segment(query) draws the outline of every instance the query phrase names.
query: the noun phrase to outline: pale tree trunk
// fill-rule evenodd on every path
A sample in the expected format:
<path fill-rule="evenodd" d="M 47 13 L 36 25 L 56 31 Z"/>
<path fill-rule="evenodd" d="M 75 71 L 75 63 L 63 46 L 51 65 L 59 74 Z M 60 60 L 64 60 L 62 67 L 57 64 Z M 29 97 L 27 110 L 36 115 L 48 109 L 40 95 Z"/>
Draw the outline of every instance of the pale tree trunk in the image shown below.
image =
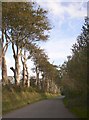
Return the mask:
<path fill-rule="evenodd" d="M 56 95 L 57 91 L 57 87 L 58 86 L 54 85 L 54 92 Z"/>
<path fill-rule="evenodd" d="M 25 67 L 26 59 L 26 52 L 24 50 L 24 55 L 21 56 L 21 59 L 23 67 L 23 86 L 25 86 L 26 80 L 26 65 Z"/>
<path fill-rule="evenodd" d="M 48 75 L 44 75 L 44 80 L 45 78 L 44 84 L 44 88 L 45 92 L 49 92 L 49 80 L 47 76 Z"/>
<path fill-rule="evenodd" d="M 36 67 L 36 82 L 39 89 L 41 89 L 41 83 L 39 77 L 39 70 L 37 66 Z"/>
<path fill-rule="evenodd" d="M 1 51 L 2 49 L 1 55 L 2 53 L 1 57 L 2 61 L 1 59 L 2 64 L 1 68 L 2 66 L 2 81 L 3 85 L 8 84 L 7 70 L 7 68 L 5 56 L 6 52 L 8 48 L 8 40 L 6 36 L 6 30 L 4 34 L 4 32 L 2 29 L 2 33 L 1 46 Z M 5 42 L 4 38 L 5 36 L 6 42 L 4 45 L 4 40 Z"/>
<path fill-rule="evenodd" d="M 49 79 L 46 80 L 47 86 L 47 92 L 49 92 Z"/>
<path fill-rule="evenodd" d="M 4 55 L 2 58 L 2 79 L 3 85 L 4 85 L 8 84 L 7 71 L 7 67 L 5 57 Z"/>
<path fill-rule="evenodd" d="M 16 77 L 16 84 L 18 85 L 20 82 L 20 70 L 19 59 L 19 55 L 17 55 L 15 59 L 15 65 Z"/>
<path fill-rule="evenodd" d="M 15 84 L 18 85 L 19 85 L 20 81 L 20 67 L 19 62 L 20 54 L 20 50 L 17 44 L 16 47 L 17 50 L 15 50 L 14 43 L 12 43 L 13 57 L 14 55 L 15 65 L 15 77 L 14 75 L 15 79 Z"/>
<path fill-rule="evenodd" d="M 51 92 L 54 93 L 54 84 L 52 80 L 51 86 L 52 84 L 51 88 Z"/>
<path fill-rule="evenodd" d="M 26 54 L 26 50 L 24 50 L 24 54 L 25 55 L 21 56 L 21 60 L 23 65 L 23 84 L 25 87 L 25 84 L 28 88 L 30 85 L 29 77 L 28 68 L 26 62 L 27 61 Z"/>
<path fill-rule="evenodd" d="M 35 84 L 37 87 L 37 81 L 38 77 L 37 72 L 37 67 L 35 68 L 36 74 L 36 79 Z"/>

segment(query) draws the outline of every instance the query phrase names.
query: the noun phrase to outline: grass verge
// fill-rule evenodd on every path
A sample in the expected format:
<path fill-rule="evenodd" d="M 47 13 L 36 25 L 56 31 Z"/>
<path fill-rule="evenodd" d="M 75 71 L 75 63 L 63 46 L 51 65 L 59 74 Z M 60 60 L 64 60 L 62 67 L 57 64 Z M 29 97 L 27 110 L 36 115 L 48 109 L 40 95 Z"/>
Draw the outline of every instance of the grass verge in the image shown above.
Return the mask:
<path fill-rule="evenodd" d="M 12 87 L 7 86 L 5 87 L 3 87 L 2 90 L 2 114 L 5 114 L 11 111 L 22 107 L 27 105 L 28 104 L 35 103 L 33 102 L 39 101 L 45 99 L 50 99 L 55 97 L 59 95 L 58 94 L 46 93 L 40 91 L 36 88 L 31 88 L 33 87 L 27 88 Z"/>
<path fill-rule="evenodd" d="M 70 99 L 64 98 L 64 100 L 63 101 L 66 107 L 79 118 L 87 118 L 88 117 L 87 112 L 87 106 L 83 104 L 81 104 L 81 101 L 76 100 L 78 99 Z"/>

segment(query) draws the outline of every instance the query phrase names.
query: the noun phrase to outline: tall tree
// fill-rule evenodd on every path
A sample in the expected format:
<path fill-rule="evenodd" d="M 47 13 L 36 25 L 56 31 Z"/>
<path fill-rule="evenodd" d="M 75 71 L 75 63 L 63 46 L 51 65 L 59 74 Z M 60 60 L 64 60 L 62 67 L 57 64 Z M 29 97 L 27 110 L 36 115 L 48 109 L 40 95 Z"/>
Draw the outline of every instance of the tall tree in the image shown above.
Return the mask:
<path fill-rule="evenodd" d="M 31 55 L 27 58 L 31 57 L 34 62 L 36 75 L 36 84 L 39 88 L 49 92 L 50 91 L 50 87 L 53 85 L 53 82 L 58 74 L 57 75 L 57 71 L 54 65 L 50 64 L 49 60 L 48 62 L 48 57 L 45 53 L 44 50 L 39 47 L 35 45 L 31 44 L 30 47 L 31 47 L 32 45 L 32 49 L 30 48 L 30 50 L 28 45 L 27 49 L 29 50 L 30 54 Z M 39 76 L 39 72 L 40 73 L 42 74 L 42 78 L 40 82 Z"/>
<path fill-rule="evenodd" d="M 77 41 L 74 45 L 73 43 L 72 50 L 72 56 L 70 56 L 68 57 L 68 61 L 63 65 L 61 70 L 62 70 L 63 79 L 62 82 L 63 83 L 66 96 L 74 97 L 73 96 L 73 94 L 75 98 L 78 97 L 80 99 L 82 99 L 82 105 L 87 105 L 85 104 L 87 100 L 87 87 L 89 91 L 89 89 L 87 83 L 87 73 L 88 65 L 89 53 L 88 55 L 89 47 L 89 18 L 87 17 L 85 18 L 85 22 L 83 26 L 82 25 L 82 30 L 81 34 L 77 37 Z"/>
<path fill-rule="evenodd" d="M 36 78 L 35 85 L 37 85 L 41 90 L 41 83 L 39 77 L 39 72 L 40 74 L 42 64 L 45 59 L 47 62 L 47 56 L 44 52 L 42 48 L 41 50 L 40 47 L 39 47 L 35 44 L 29 44 L 31 45 L 27 45 L 26 48 L 28 49 L 30 56 L 28 56 L 28 60 L 30 57 L 33 61 L 35 66 L 35 70 L 34 68 L 36 74 Z"/>
<path fill-rule="evenodd" d="M 47 13 L 48 12 L 39 7 L 41 6 L 36 5 L 36 3 L 28 2 L 30 3 L 22 3 L 24 2 L 17 3 L 13 3 L 7 2 L 2 4 L 3 10 L 2 14 L 3 18 L 3 26 L 6 27 L 7 27 L 8 34 L 10 35 L 11 39 L 12 46 L 15 62 L 16 80 L 17 85 L 19 81 L 19 57 L 20 47 L 24 46 L 26 43 L 27 42 L 32 42 L 42 40 L 44 41 L 48 39 L 48 35 L 44 34 L 47 33 L 44 31 L 49 31 L 51 29 L 46 15 Z"/>
<path fill-rule="evenodd" d="M 2 63 L 2 77 L 3 85 L 8 84 L 7 71 L 7 67 L 6 62 L 5 55 L 7 51 L 8 47 L 10 40 L 9 42 L 9 37 L 8 37 L 6 32 L 6 28 L 2 27 L 2 32 L 1 45 L 1 55 L 2 61 L 1 59 Z"/>

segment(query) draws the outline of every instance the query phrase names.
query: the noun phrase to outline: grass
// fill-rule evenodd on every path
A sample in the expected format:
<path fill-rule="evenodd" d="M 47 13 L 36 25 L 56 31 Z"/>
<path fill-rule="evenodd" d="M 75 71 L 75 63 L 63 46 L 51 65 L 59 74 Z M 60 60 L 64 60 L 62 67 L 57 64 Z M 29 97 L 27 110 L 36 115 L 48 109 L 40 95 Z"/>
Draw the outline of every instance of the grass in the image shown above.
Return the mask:
<path fill-rule="evenodd" d="M 71 112 L 75 113 L 76 115 L 77 116 L 81 118 L 87 118 L 87 109 L 85 107 L 77 106 L 79 107 L 75 107 L 71 109 Z"/>
<path fill-rule="evenodd" d="M 81 101 L 75 98 L 76 99 L 71 98 L 73 99 L 64 98 L 64 100 L 63 100 L 66 107 L 79 118 L 87 118 L 88 117 L 87 114 L 87 107 L 85 103 L 85 106 L 82 102 L 81 104 Z"/>
<path fill-rule="evenodd" d="M 56 96 L 58 96 L 58 94 L 45 93 L 40 91 L 36 88 L 31 88 L 33 87 L 27 88 L 14 87 L 16 86 L 13 87 L 7 86 L 5 87 L 3 87 L 2 90 L 2 114 L 5 114 L 11 111 L 22 107 L 32 103 L 36 102 L 40 100 L 46 99 L 50 99 Z"/>

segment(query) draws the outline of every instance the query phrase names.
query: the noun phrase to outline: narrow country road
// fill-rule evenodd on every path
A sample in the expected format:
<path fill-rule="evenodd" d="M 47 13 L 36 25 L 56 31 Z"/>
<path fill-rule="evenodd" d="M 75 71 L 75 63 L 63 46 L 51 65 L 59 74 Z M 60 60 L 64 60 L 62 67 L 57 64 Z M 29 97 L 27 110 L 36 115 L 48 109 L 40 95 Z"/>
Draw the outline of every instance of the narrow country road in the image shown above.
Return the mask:
<path fill-rule="evenodd" d="M 53 99 L 40 101 L 35 103 L 19 109 L 9 113 L 3 116 L 3 118 L 76 118 L 73 114 L 69 112 L 67 108 L 66 109 L 62 101 L 62 97 L 58 97 Z"/>

